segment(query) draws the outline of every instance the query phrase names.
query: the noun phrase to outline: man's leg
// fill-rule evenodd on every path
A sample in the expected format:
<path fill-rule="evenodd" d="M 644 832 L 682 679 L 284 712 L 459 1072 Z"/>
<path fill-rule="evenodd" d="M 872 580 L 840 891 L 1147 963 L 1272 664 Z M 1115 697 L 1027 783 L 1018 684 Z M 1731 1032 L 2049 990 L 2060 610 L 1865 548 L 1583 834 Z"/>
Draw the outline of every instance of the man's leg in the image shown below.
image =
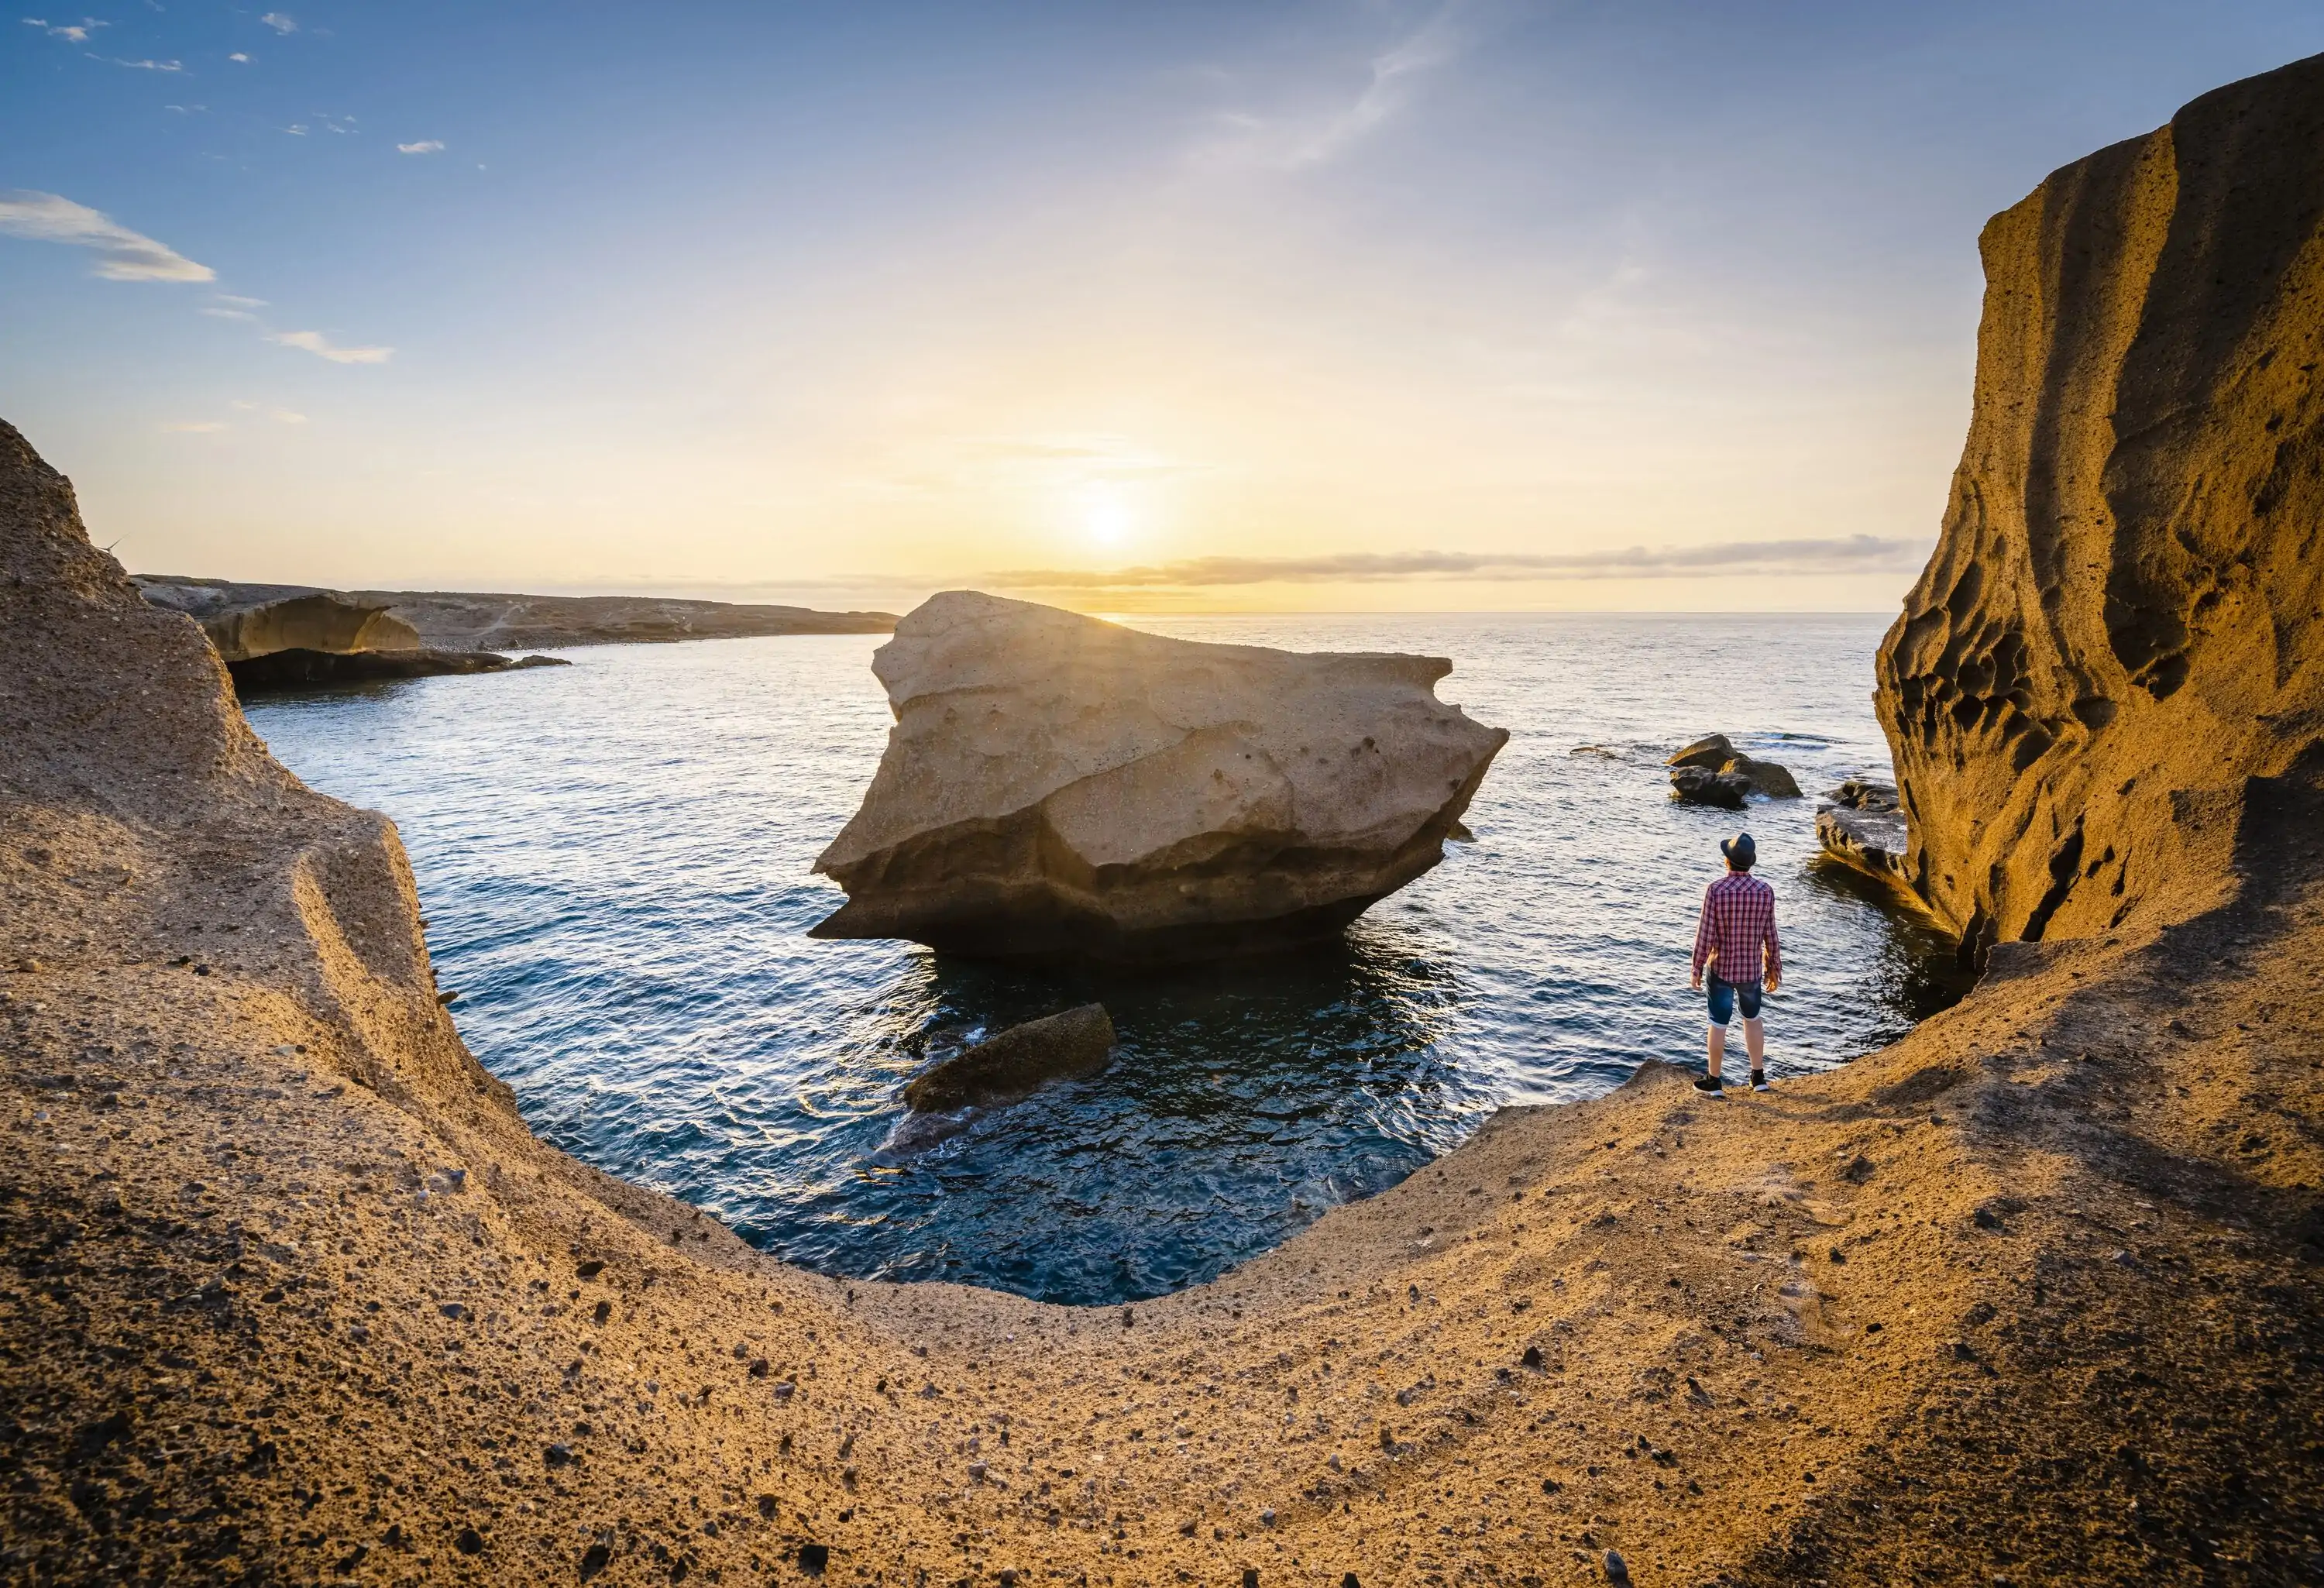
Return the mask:
<path fill-rule="evenodd" d="M 1744 1020 L 1749 1068 L 1755 1075 L 1764 1070 L 1764 1034 L 1762 1019 L 1757 1016 L 1748 1016 Z"/>
<path fill-rule="evenodd" d="M 1721 1068 L 1727 1029 L 1723 1024 L 1712 1023 L 1708 1028 L 1708 1058 L 1707 1072 L 1710 1077 L 1715 1080 L 1721 1077 Z"/>

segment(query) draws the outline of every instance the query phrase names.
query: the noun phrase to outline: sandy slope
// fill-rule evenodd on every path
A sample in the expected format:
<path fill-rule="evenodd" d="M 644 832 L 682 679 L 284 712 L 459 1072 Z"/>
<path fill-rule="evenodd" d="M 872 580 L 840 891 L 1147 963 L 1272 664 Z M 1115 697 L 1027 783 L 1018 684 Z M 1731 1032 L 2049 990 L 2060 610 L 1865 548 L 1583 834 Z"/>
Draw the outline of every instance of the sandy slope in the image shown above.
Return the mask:
<path fill-rule="evenodd" d="M 1662 1066 L 1596 1104 L 1508 1113 L 1452 1157 L 1212 1285 L 1130 1311 L 1055 1308 L 959 1288 L 846 1286 L 782 1268 L 678 1205 L 606 1179 L 534 1140 L 437 1008 L 407 871 L 391 825 L 309 792 L 265 757 L 189 622 L 147 606 L 80 532 L 66 486 L 9 430 L 0 448 L 0 1060 L 9 1148 L 0 1176 L 0 1424 L 8 1574 L 22 1581 L 779 1581 L 815 1565 L 834 1581 L 1293 1582 L 1587 1579 L 1618 1547 L 1638 1582 L 2297 1580 L 2324 1572 L 2318 1507 L 2316 955 L 2324 945 L 2310 780 L 2284 779 L 2190 826 L 2222 881 L 2168 934 L 2143 917 L 2107 941 L 2020 949 L 1969 1003 L 1851 1069 L 1763 1098 L 1703 1105 Z M 2236 845 L 2269 859 L 2264 889 L 2231 870 Z"/>

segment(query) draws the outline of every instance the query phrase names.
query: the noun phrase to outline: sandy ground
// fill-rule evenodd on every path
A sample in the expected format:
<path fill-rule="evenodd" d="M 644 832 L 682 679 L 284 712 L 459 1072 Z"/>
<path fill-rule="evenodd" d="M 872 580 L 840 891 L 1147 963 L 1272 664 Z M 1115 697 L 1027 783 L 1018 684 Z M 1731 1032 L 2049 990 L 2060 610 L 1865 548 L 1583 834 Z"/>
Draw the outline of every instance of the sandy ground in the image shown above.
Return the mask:
<path fill-rule="evenodd" d="M 2210 877 L 2100 940 L 2004 948 L 1977 994 L 1892 1048 L 1820 1079 L 1706 1103 L 1661 1064 L 1596 1103 L 1506 1112 L 1460 1151 L 1211 1285 L 1132 1308 L 1067 1309 L 952 1286 L 846 1285 L 772 1263 L 690 1209 L 595 1173 L 534 1140 L 437 1005 L 408 873 L 390 825 L 306 791 L 263 754 L 189 622 L 147 608 L 82 537 L 63 484 L 0 429 L 0 1572 L 8 1582 L 716 1583 L 1395 1584 L 1602 1582 L 1614 1550 L 1636 1583 L 2297 1583 L 2324 1580 L 2318 1038 L 2324 900 L 2315 780 L 2299 775 L 2188 808 Z"/>

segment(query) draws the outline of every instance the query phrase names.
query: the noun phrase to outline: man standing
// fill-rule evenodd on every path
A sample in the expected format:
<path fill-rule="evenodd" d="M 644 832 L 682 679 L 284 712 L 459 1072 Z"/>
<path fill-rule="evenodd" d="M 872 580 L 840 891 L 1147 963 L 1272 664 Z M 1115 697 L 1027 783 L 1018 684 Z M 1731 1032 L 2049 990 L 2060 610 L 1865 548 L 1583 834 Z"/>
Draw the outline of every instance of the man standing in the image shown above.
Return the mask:
<path fill-rule="evenodd" d="M 1722 1094 L 1721 1068 L 1727 1029 L 1739 1001 L 1744 1019 L 1751 1088 L 1761 1093 L 1769 1090 L 1764 1068 L 1764 1035 L 1760 1015 L 1762 991 L 1778 991 L 1782 974 L 1773 888 L 1749 873 L 1756 861 L 1756 844 L 1746 831 L 1720 844 L 1729 872 L 1707 887 L 1692 960 L 1691 987 L 1702 990 L 1707 967 L 1710 973 L 1707 1075 L 1693 1083 L 1697 1090 L 1714 1096 Z"/>

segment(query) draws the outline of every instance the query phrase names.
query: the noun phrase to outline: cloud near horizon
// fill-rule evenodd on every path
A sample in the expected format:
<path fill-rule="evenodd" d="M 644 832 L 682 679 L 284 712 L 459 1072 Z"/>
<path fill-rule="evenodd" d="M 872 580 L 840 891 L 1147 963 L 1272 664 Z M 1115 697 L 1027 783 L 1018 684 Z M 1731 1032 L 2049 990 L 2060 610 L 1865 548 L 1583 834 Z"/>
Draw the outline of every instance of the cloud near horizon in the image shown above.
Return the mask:
<path fill-rule="evenodd" d="M 1505 582 L 1708 577 L 1748 577 L 1917 570 L 1927 556 L 1930 542 L 1915 537 L 1858 536 L 1731 542 L 1651 549 L 1642 547 L 1571 554 L 1443 552 L 1345 553 L 1280 558 L 1213 556 L 1112 570 L 1033 569 L 1001 570 L 986 577 L 1002 588 L 1097 591 L 1163 587 L 1200 588 L 1275 583 L 1301 584 L 1484 581 Z"/>
<path fill-rule="evenodd" d="M 346 364 L 381 364 L 389 361 L 394 350 L 389 346 L 339 346 L 331 343 L 318 331 L 271 332 L 267 339 L 278 344 L 309 352 L 333 362 Z"/>
<path fill-rule="evenodd" d="M 427 154 L 442 152 L 446 147 L 443 141 L 429 139 L 409 143 L 399 143 L 396 146 L 398 152 L 409 155 Z"/>
<path fill-rule="evenodd" d="M 90 249 L 98 256 L 92 272 L 104 279 L 117 281 L 207 282 L 216 279 L 214 270 L 187 258 L 161 243 L 121 226 L 99 212 L 54 194 L 28 189 L 0 189 L 0 234 Z"/>

